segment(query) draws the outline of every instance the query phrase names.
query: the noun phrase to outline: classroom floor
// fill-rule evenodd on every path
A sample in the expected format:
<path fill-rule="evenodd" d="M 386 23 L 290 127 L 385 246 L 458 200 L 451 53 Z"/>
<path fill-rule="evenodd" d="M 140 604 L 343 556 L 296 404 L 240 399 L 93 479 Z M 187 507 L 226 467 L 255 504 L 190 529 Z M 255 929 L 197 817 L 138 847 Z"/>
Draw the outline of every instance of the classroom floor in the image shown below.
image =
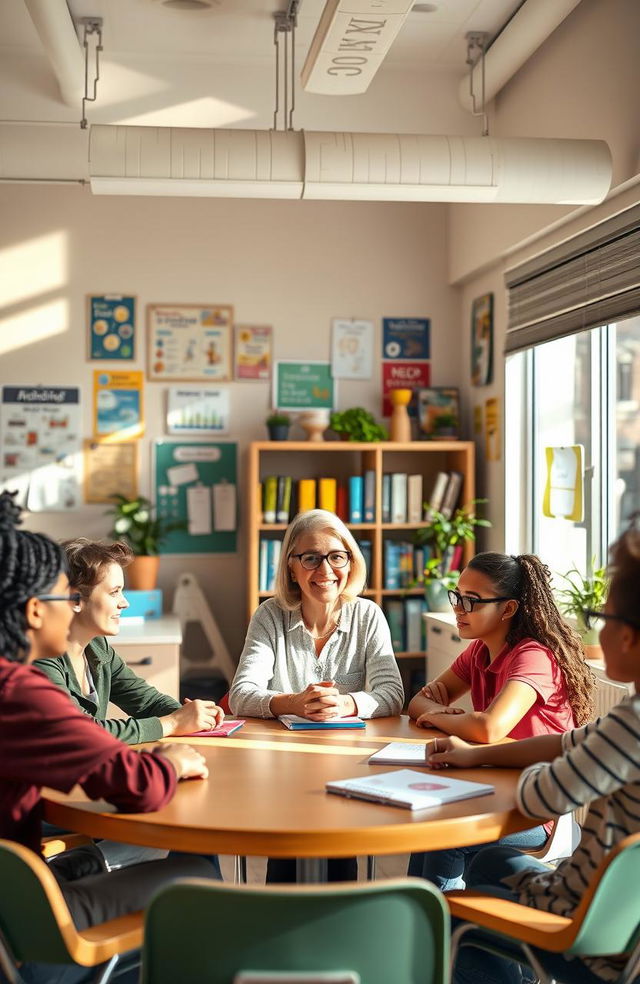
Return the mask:
<path fill-rule="evenodd" d="M 381 856 L 376 859 L 376 879 L 405 877 L 407 870 L 409 854 Z M 247 858 L 247 873 L 248 883 L 264 884 L 266 864 L 266 858 Z M 225 881 L 232 883 L 234 878 L 234 859 L 230 856 L 220 856 L 221 869 Z M 366 880 L 366 857 L 360 857 L 359 862 L 359 880 Z"/>

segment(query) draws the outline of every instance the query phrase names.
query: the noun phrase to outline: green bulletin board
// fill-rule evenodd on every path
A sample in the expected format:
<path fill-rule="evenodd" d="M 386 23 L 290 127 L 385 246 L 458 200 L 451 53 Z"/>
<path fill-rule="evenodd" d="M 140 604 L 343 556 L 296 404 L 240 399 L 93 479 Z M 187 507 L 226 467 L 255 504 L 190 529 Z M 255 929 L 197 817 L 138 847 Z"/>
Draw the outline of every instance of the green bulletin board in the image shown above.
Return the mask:
<path fill-rule="evenodd" d="M 273 405 L 280 410 L 297 410 L 325 408 L 330 410 L 334 408 L 336 383 L 331 375 L 331 363 L 279 361 L 275 363 Z"/>
<path fill-rule="evenodd" d="M 237 528 L 235 498 L 237 483 L 237 443 L 170 441 L 155 441 L 155 483 L 157 515 L 168 520 L 181 520 L 186 523 L 185 529 L 171 532 L 160 548 L 162 554 L 230 553 L 236 551 Z M 226 504 L 225 517 L 214 507 L 221 502 Z M 221 523 L 225 526 L 233 525 L 233 529 L 215 529 Z M 230 501 L 234 505 L 229 522 Z M 222 491 L 226 494 L 221 497 L 217 494 Z"/>

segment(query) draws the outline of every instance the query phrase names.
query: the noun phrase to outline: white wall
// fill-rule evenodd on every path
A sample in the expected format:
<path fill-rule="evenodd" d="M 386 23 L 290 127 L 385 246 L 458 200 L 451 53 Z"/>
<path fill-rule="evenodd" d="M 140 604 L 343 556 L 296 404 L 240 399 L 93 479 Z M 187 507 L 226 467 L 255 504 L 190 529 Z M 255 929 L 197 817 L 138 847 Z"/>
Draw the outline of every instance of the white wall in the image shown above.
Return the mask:
<path fill-rule="evenodd" d="M 359 316 L 376 322 L 376 355 L 380 347 L 380 321 L 386 315 L 431 317 L 433 383 L 459 385 L 461 369 L 456 339 L 457 291 L 446 284 L 446 206 L 430 205 L 112 198 L 95 197 L 80 188 L 0 186 L 0 351 L 1 383 L 81 385 L 84 396 L 84 431 L 91 436 L 91 371 L 106 364 L 86 362 L 85 294 L 90 293 L 134 293 L 138 296 L 139 358 L 127 368 L 144 368 L 144 305 L 151 302 L 233 303 L 238 321 L 274 325 L 276 358 L 329 359 L 330 319 L 334 316 Z M 199 578 L 231 652 L 238 655 L 245 631 L 245 560 L 243 501 L 238 554 L 163 558 L 160 581 L 170 604 L 175 577 L 183 570 L 193 571 Z M 247 441 L 266 438 L 263 422 L 270 400 L 268 384 L 231 383 L 232 431 L 228 439 L 238 441 L 242 471 Z M 70 513 L 41 513 L 29 515 L 27 525 L 58 537 L 76 535 L 105 536 L 110 526 L 101 505 Z M 167 386 L 150 382 L 146 387 L 147 434 L 141 442 L 142 492 L 149 493 L 150 439 L 164 435 L 163 400 Z M 380 415 L 380 378 L 377 364 L 372 381 L 339 384 L 339 406 L 362 405 Z M 29 332 L 43 330 L 40 341 L 28 343 Z"/>

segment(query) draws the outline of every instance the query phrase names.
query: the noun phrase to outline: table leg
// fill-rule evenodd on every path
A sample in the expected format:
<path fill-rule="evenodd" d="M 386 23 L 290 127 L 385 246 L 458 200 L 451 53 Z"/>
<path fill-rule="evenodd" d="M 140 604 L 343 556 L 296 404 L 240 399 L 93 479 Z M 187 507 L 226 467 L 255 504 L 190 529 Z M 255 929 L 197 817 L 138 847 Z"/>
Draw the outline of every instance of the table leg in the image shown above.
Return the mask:
<path fill-rule="evenodd" d="M 326 883 L 328 871 L 328 862 L 326 858 L 296 858 L 296 883 Z"/>

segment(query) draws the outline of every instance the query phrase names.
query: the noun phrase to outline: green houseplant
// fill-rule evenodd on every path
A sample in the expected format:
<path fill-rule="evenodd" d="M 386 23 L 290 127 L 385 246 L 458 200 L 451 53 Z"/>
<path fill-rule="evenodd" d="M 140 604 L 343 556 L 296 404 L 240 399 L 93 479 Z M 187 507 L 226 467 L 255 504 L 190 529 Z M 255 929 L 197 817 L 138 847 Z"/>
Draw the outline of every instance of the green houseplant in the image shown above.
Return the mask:
<path fill-rule="evenodd" d="M 449 606 L 447 592 L 454 587 L 457 582 L 460 571 L 448 569 L 451 559 L 450 555 L 452 548 L 474 539 L 476 527 L 491 527 L 490 521 L 478 517 L 473 507 L 487 501 L 486 499 L 475 499 L 468 505 L 460 507 L 449 517 L 425 503 L 424 507 L 429 518 L 427 525 L 416 530 L 414 537 L 414 544 L 428 548 L 430 555 L 424 565 L 424 587 L 426 600 L 430 611 L 447 611 Z"/>
<path fill-rule="evenodd" d="M 135 556 L 134 562 L 127 568 L 127 580 L 130 588 L 138 590 L 151 590 L 156 586 L 159 563 L 159 548 L 171 531 L 187 528 L 183 520 L 166 520 L 161 517 L 154 516 L 154 507 L 150 500 L 143 496 L 129 498 L 119 494 L 113 494 L 110 498 L 114 499 L 114 506 L 106 512 L 113 517 L 113 527 L 109 534 L 111 538 L 125 541 L 131 548 Z"/>
<path fill-rule="evenodd" d="M 558 575 L 567 586 L 559 588 L 556 593 L 560 610 L 565 614 L 575 618 L 578 630 L 585 646 L 598 645 L 598 630 L 594 628 L 587 630 L 584 621 L 583 613 L 584 609 L 601 610 L 604 606 L 608 591 L 608 581 L 605 567 L 595 567 L 592 560 L 591 573 L 586 575 L 581 574 L 575 567 L 563 574 Z"/>
<path fill-rule="evenodd" d="M 274 409 L 267 417 L 265 421 L 268 431 L 270 440 L 287 440 L 291 423 L 289 414 Z"/>
<path fill-rule="evenodd" d="M 330 428 L 337 433 L 345 440 L 363 442 L 375 442 L 388 440 L 388 433 L 385 427 L 377 423 L 372 414 L 361 407 L 355 407 L 339 412 L 332 412 L 330 419 Z"/>

